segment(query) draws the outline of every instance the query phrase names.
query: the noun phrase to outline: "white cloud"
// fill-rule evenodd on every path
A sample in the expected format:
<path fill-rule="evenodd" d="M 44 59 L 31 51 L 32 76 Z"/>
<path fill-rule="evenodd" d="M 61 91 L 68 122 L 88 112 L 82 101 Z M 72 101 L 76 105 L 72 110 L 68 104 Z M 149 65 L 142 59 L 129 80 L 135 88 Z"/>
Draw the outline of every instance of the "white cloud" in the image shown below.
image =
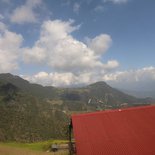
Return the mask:
<path fill-rule="evenodd" d="M 44 49 L 36 46 L 31 49 L 27 48 L 26 47 L 23 51 L 23 53 L 24 61 L 27 63 L 44 63 L 44 62 L 46 58 L 46 53 Z"/>
<path fill-rule="evenodd" d="M 94 37 L 96 38 L 90 39 L 91 38 L 86 38 L 87 43 L 89 48 L 93 50 L 93 52 L 94 50 L 96 54 L 99 55 L 103 54 L 107 51 L 110 46 L 112 42 L 112 40 L 110 36 L 106 34 L 99 34 L 101 35 Z"/>
<path fill-rule="evenodd" d="M 7 30 L 6 26 L 2 23 L 0 23 L 0 72 L 10 72 L 19 68 L 18 64 L 20 53 L 20 47 L 22 43 L 23 39 L 21 35 L 15 33 L 8 30 Z"/>
<path fill-rule="evenodd" d="M 45 86 L 47 85 L 48 86 L 67 87 L 74 86 L 78 86 L 91 83 L 91 82 L 95 82 L 96 79 L 95 78 L 93 74 L 88 72 L 87 73 L 83 73 L 79 75 L 76 75 L 70 72 L 61 73 L 55 72 L 48 73 L 46 72 L 40 72 L 36 74 L 31 76 L 23 76 L 21 77 L 33 83 L 37 83 L 41 84 Z"/>
<path fill-rule="evenodd" d="M 54 72 L 50 73 L 44 72 L 40 72 L 34 75 L 30 76 L 21 76 L 24 78 L 29 81 L 33 83 L 38 83 L 43 85 L 60 86 L 68 87 L 73 86 L 81 86 L 86 85 L 99 81 L 104 81 L 110 84 L 111 86 L 126 90 L 150 90 L 154 90 L 155 88 L 155 67 L 146 67 L 141 69 L 126 71 L 109 73 L 107 72 L 84 72 L 80 74 L 75 74 L 70 72 L 60 73 Z"/>
<path fill-rule="evenodd" d="M 25 48 L 23 58 L 26 63 L 43 63 L 51 67 L 53 71 L 60 72 L 69 72 L 79 74 L 87 71 L 88 72 L 91 70 L 95 71 L 100 70 L 104 70 L 113 69 L 117 67 L 118 66 L 118 62 L 117 61 L 109 62 L 106 64 L 102 63 L 100 59 L 102 55 L 109 47 L 111 42 L 111 38 L 109 35 L 103 34 L 102 34 L 98 36 L 93 39 L 89 39 L 89 47 L 85 44 L 84 43 L 79 41 L 72 37 L 71 33 L 76 30 L 79 29 L 79 26 L 73 26 L 73 22 L 72 20 L 68 21 L 55 20 L 53 21 L 47 21 L 43 23 L 41 30 L 41 34 L 39 39 L 32 48 Z"/>
<path fill-rule="evenodd" d="M 54 72 L 50 73 L 44 72 L 40 72 L 36 74 L 31 76 L 23 76 L 21 77 L 33 83 L 37 83 L 47 86 L 45 85 L 52 86 L 68 86 L 73 85 L 76 80 L 76 78 L 74 74 L 72 73 L 60 73 Z"/>
<path fill-rule="evenodd" d="M 79 41 L 72 36 L 72 33 L 80 28 L 80 26 L 74 26 L 74 21 L 72 20 L 67 21 L 57 20 L 52 20 L 54 21 L 48 20 L 50 21 L 45 21 L 42 25 L 39 39 L 37 40 L 32 48 L 26 47 L 23 50 L 23 61 L 28 64 L 33 63 L 40 65 L 44 64 L 44 66 L 48 66 L 52 71 L 48 73 L 43 71 L 31 76 L 22 76 L 25 78 L 32 82 L 33 82 L 45 85 L 62 86 L 72 86 L 83 85 L 83 84 L 95 82 L 101 79 L 106 73 L 110 72 L 118 67 L 119 63 L 115 60 L 110 60 L 105 63 L 102 62 L 102 58 L 103 54 L 107 51 L 111 44 L 112 40 L 110 36 L 106 34 L 101 34 L 93 38 L 87 38 L 87 44 L 83 43 L 84 42 Z"/>
<path fill-rule="evenodd" d="M 35 13 L 34 9 L 39 6 L 41 5 L 42 1 L 43 0 L 27 0 L 25 4 L 19 7 L 18 7 L 15 9 L 10 17 L 11 21 L 12 22 L 20 24 L 29 23 L 34 23 L 38 21 L 38 15 L 39 14 Z"/>
<path fill-rule="evenodd" d="M 104 11 L 104 7 L 101 5 L 99 5 L 95 7 L 94 10 L 96 12 L 103 12 Z"/>
<path fill-rule="evenodd" d="M 153 66 L 149 67 L 145 67 L 140 69 L 134 70 L 125 71 L 112 73 L 111 74 L 107 74 L 103 76 L 103 80 L 108 82 L 114 86 L 118 88 L 130 90 L 138 90 L 142 89 L 141 92 L 144 88 L 144 90 L 149 90 L 154 89 L 155 85 L 155 67 L 151 67 Z"/>
<path fill-rule="evenodd" d="M 15 33 L 9 31 L 4 23 L 0 22 L 0 72 L 11 72 L 14 70 L 18 69 L 18 65 L 19 61 L 24 61 L 25 65 L 33 63 L 34 64 L 43 65 L 49 68 L 51 68 L 51 72 L 40 72 L 34 75 L 30 76 L 22 76 L 26 79 L 32 82 L 39 83 L 44 85 L 63 86 L 74 86 L 86 84 L 98 81 L 106 74 L 110 71 L 118 67 L 119 63 L 115 60 L 110 60 L 104 63 L 102 62 L 102 58 L 103 54 L 107 51 L 111 44 L 112 40 L 110 36 L 106 34 L 101 34 L 93 38 L 87 38 L 87 45 L 83 42 L 79 41 L 72 36 L 72 33 L 80 28 L 80 25 L 74 26 L 74 21 L 72 20 L 67 21 L 57 20 L 49 21 L 44 22 L 41 27 L 40 37 L 34 44 L 33 48 L 27 47 L 21 48 L 22 40 L 23 40 L 22 36 Z"/>
<path fill-rule="evenodd" d="M 80 9 L 80 4 L 76 2 L 77 3 L 74 3 L 73 7 L 73 11 L 78 14 Z"/>
<path fill-rule="evenodd" d="M 1 32 L 5 31 L 7 27 L 4 23 L 0 22 L 0 32 Z"/>
<path fill-rule="evenodd" d="M 73 87 L 86 85 L 99 81 L 101 81 L 106 78 L 104 77 L 107 72 L 104 70 L 95 70 L 97 71 L 92 70 L 91 72 L 91 70 L 86 72 L 80 72 L 82 73 L 78 74 L 71 72 L 54 72 L 48 73 L 43 71 L 30 76 L 31 75 L 25 75 L 21 77 L 33 83 L 37 83 L 45 86 L 49 86 L 66 87 Z"/>
<path fill-rule="evenodd" d="M 104 64 L 104 68 L 108 70 L 113 69 L 118 67 L 119 65 L 118 61 L 114 60 L 110 60 L 106 63 L 108 64 Z"/>
<path fill-rule="evenodd" d="M 119 81 L 134 82 L 145 81 L 146 79 L 149 80 L 155 80 L 155 68 L 151 66 L 152 67 L 146 67 L 141 69 L 133 70 L 126 71 L 113 73 L 112 74 L 108 74 L 104 77 L 106 77 L 106 81 Z"/>
<path fill-rule="evenodd" d="M 119 4 L 128 2 L 128 0 L 103 0 L 104 4 L 106 2 L 111 2 L 115 4 Z"/>

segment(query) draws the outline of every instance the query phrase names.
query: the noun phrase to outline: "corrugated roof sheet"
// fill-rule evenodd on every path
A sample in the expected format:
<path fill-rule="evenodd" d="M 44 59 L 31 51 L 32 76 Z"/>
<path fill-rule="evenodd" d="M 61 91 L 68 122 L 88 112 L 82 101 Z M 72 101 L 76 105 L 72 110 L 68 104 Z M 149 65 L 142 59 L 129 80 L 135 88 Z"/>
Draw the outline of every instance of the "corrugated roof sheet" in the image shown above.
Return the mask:
<path fill-rule="evenodd" d="M 144 106 L 146 107 L 131 108 L 127 109 L 107 111 L 90 113 L 86 114 L 72 115 L 73 130 L 74 136 L 76 141 L 76 145 L 77 155 L 155 155 L 155 106 Z"/>

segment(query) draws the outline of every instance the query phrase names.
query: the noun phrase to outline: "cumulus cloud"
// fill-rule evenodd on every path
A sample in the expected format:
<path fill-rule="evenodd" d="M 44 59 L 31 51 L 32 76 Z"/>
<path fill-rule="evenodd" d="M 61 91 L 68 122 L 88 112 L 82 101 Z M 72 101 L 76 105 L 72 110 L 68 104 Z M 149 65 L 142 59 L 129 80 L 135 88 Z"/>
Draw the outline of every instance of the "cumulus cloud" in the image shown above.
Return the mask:
<path fill-rule="evenodd" d="M 37 46 L 33 47 L 32 49 L 26 48 L 23 49 L 23 53 L 24 61 L 27 63 L 44 63 L 46 59 L 46 51 L 44 49 Z"/>
<path fill-rule="evenodd" d="M 47 86 L 45 85 L 58 86 L 70 86 L 74 84 L 75 84 L 76 80 L 76 78 L 74 74 L 72 73 L 61 73 L 53 72 L 49 73 L 45 72 L 40 72 L 36 74 L 31 76 L 21 76 L 24 78 L 29 81 L 33 83 L 37 83 Z"/>
<path fill-rule="evenodd" d="M 70 72 L 61 73 L 55 72 L 48 73 L 46 72 L 40 72 L 31 76 L 23 76 L 21 77 L 33 83 L 37 83 L 41 84 L 45 86 L 49 86 L 49 85 L 51 86 L 70 87 L 83 85 L 88 84 L 92 82 L 95 82 L 93 78 L 93 74 L 88 72 L 87 73 L 83 73 L 79 75 L 76 75 Z"/>
<path fill-rule="evenodd" d="M 106 72 L 84 72 L 80 74 L 76 74 L 69 72 L 62 73 L 54 72 L 49 73 L 45 72 L 40 72 L 30 76 L 23 76 L 21 77 L 33 83 L 37 83 L 41 84 L 45 86 L 47 85 L 64 87 L 77 86 L 82 86 L 99 81 L 104 81 L 114 87 L 126 90 L 141 90 L 139 91 L 146 90 L 144 91 L 151 90 L 155 90 L 155 67 L 149 66 L 151 67 L 147 67 L 135 70 L 125 71 L 118 71 L 110 73 Z"/>
<path fill-rule="evenodd" d="M 113 69 L 118 67 L 119 65 L 118 61 L 114 60 L 109 60 L 106 65 L 105 63 L 104 66 L 105 70 L 108 70 Z"/>
<path fill-rule="evenodd" d="M 87 43 L 79 41 L 72 36 L 72 33 L 80 28 L 80 25 L 74 26 L 74 20 L 65 21 L 59 20 L 52 20 L 54 21 L 49 20 L 44 22 L 41 27 L 41 31 L 39 39 L 37 40 L 32 48 L 26 47 L 23 51 L 23 59 L 25 63 L 35 63 L 39 65 L 43 64 L 51 68 L 52 72 L 49 73 L 45 72 L 40 72 L 34 75 L 30 76 L 23 76 L 32 82 L 36 82 L 44 85 L 65 86 L 82 85 L 84 84 L 98 81 L 104 74 L 109 72 L 109 71 L 113 70 L 119 66 L 119 63 L 115 60 L 110 60 L 104 64 L 101 60 L 103 54 L 107 51 L 111 44 L 112 40 L 110 36 L 106 34 L 99 35 L 94 38 L 87 38 Z"/>
<path fill-rule="evenodd" d="M 24 49 L 23 60 L 27 63 L 43 63 L 50 67 L 51 67 L 51 69 L 57 72 L 69 72 L 75 74 L 79 74 L 85 72 L 89 72 L 90 70 L 95 72 L 99 70 L 104 70 L 113 69 L 117 67 L 118 66 L 118 62 L 116 60 L 112 61 L 110 61 L 104 64 L 101 60 L 101 57 L 109 47 L 111 42 L 111 38 L 110 36 L 106 34 L 102 34 L 98 36 L 93 39 L 88 39 L 88 45 L 87 45 L 82 42 L 75 39 L 71 34 L 74 31 L 79 29 L 79 26 L 73 26 L 74 22 L 72 20 L 68 21 L 64 21 L 58 20 L 50 21 L 50 20 L 43 23 L 41 30 L 40 38 L 38 39 L 32 48 L 26 48 Z"/>
<path fill-rule="evenodd" d="M 110 36 L 106 34 L 101 34 L 93 38 L 87 38 L 85 43 L 79 41 L 72 36 L 72 32 L 73 32 L 79 29 L 79 26 L 73 26 L 74 22 L 70 20 L 71 21 L 67 21 L 55 20 L 53 21 L 47 21 L 42 24 L 40 38 L 37 40 L 32 48 L 25 48 L 23 58 L 26 63 L 34 63 L 43 64 L 51 67 L 52 72 L 40 72 L 35 74 L 31 76 L 22 76 L 26 79 L 33 82 L 45 85 L 62 86 L 75 86 L 84 85 L 98 81 L 105 81 L 115 87 L 121 88 L 128 88 L 133 89 L 139 86 L 142 88 L 146 88 L 146 83 L 150 82 L 149 87 L 155 80 L 155 67 L 146 67 L 141 69 L 126 71 L 114 71 L 119 65 L 118 61 L 114 60 L 110 60 L 105 63 L 101 61 L 104 57 L 103 56 L 110 46 L 112 42 L 112 40 Z"/>
<path fill-rule="evenodd" d="M 92 70 L 85 72 L 81 72 L 80 74 L 76 74 L 71 72 L 49 72 L 51 73 L 45 72 L 43 71 L 30 76 L 31 75 L 24 75 L 21 77 L 33 83 L 37 83 L 45 86 L 49 86 L 66 87 L 74 87 L 87 85 L 98 81 L 102 81 L 105 80 L 105 74 L 107 74 L 108 73 L 104 71 L 106 70 L 98 71 L 90 71 Z"/>
<path fill-rule="evenodd" d="M 111 2 L 115 4 L 119 4 L 128 2 L 128 0 L 103 0 L 103 2 Z"/>
<path fill-rule="evenodd" d="M 0 22 L 0 32 L 4 32 L 5 31 L 7 27 L 4 23 Z"/>
<path fill-rule="evenodd" d="M 42 0 L 27 0 L 25 4 L 16 8 L 13 12 L 11 16 L 10 15 L 11 22 L 17 23 L 19 24 L 30 23 L 34 23 L 38 21 L 38 17 L 37 13 L 35 13 L 34 9 L 38 7 L 42 2 Z"/>
<path fill-rule="evenodd" d="M 0 72 L 10 72 L 14 70 L 18 69 L 18 59 L 20 55 L 20 49 L 23 39 L 24 38 L 20 35 L 10 31 L 7 29 L 4 23 L 0 23 Z"/>
<path fill-rule="evenodd" d="M 88 47 L 94 51 L 96 51 L 94 52 L 98 55 L 99 53 L 99 55 L 103 54 L 107 51 L 110 46 L 112 42 L 112 40 L 110 36 L 106 34 L 101 34 L 92 39 L 88 38 L 86 38 L 87 43 Z"/>
<path fill-rule="evenodd" d="M 111 80 L 110 81 L 112 80 L 113 81 L 121 81 L 123 80 L 125 82 L 132 82 L 145 81 L 146 79 L 149 80 L 155 80 L 155 68 L 151 66 L 150 67 L 146 67 L 141 69 L 133 70 L 119 72 L 111 73 L 113 74 L 108 74 L 104 77 L 106 77 L 105 80 L 107 81 Z"/>
<path fill-rule="evenodd" d="M 149 66 L 151 67 L 145 67 L 140 69 L 134 70 L 114 72 L 114 73 L 104 75 L 103 78 L 103 80 L 108 82 L 112 85 L 118 88 L 124 89 L 135 90 L 149 90 L 154 89 L 155 85 L 154 83 L 155 81 L 155 67 Z"/>

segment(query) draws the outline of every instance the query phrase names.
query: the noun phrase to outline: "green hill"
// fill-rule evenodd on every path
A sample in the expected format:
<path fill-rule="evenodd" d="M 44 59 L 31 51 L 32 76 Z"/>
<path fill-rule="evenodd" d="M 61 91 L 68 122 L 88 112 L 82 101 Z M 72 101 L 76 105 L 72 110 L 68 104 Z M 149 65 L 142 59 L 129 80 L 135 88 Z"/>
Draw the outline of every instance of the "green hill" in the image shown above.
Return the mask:
<path fill-rule="evenodd" d="M 27 81 L 23 79 L 18 76 L 13 75 L 9 73 L 5 73 L 7 74 L 0 74 L 0 83 L 11 83 L 20 89 L 20 91 L 21 91 L 28 94 L 35 96 L 39 98 L 56 98 L 57 96 L 57 89 L 51 86 L 45 87 L 42 86 L 38 84 L 32 84 Z"/>
<path fill-rule="evenodd" d="M 78 88 L 66 88 L 44 87 L 40 85 L 36 84 L 32 84 L 25 80 L 17 76 L 10 74 L 0 74 L 0 133 L 0 141 L 14 141 L 31 142 L 50 139 L 53 138 L 62 138 L 60 139 L 66 138 L 67 127 L 69 120 L 69 115 L 75 112 L 84 112 L 117 108 L 133 106 L 151 103 L 151 99 L 140 99 L 126 94 L 111 87 L 104 82 L 98 82 L 84 87 Z"/>

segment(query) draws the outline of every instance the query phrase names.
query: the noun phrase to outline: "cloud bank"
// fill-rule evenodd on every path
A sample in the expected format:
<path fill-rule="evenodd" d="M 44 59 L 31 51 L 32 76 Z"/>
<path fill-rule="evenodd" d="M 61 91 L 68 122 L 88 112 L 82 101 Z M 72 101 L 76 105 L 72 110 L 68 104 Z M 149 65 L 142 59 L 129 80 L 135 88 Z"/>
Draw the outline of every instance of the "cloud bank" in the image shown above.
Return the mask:
<path fill-rule="evenodd" d="M 43 65 L 51 69 L 48 73 L 44 71 L 37 73 L 32 76 L 23 76 L 31 80 L 29 81 L 40 83 L 46 85 L 53 85 L 58 86 L 62 85 L 64 86 L 75 85 L 79 85 L 87 83 L 94 82 L 97 78 L 97 77 L 112 71 L 116 69 L 119 65 L 119 62 L 115 60 L 110 60 L 103 63 L 102 58 L 103 56 L 109 48 L 112 42 L 112 40 L 110 36 L 106 34 L 101 34 L 93 38 L 87 38 L 87 42 L 85 43 L 78 40 L 73 37 L 72 33 L 80 28 L 80 25 L 75 25 L 73 20 L 66 21 L 58 20 L 48 20 L 43 23 L 41 27 L 40 36 L 31 48 L 29 47 L 22 47 L 23 38 L 22 35 L 11 32 L 4 23 L 0 22 L 0 72 L 12 72 L 18 70 L 20 67 L 20 63 L 24 64 L 25 66 L 34 64 L 39 66 Z M 45 80 L 40 80 L 43 78 Z"/>
<path fill-rule="evenodd" d="M 104 81 L 111 85 L 111 86 L 122 89 L 123 90 L 131 90 L 148 91 L 155 90 L 155 67 L 149 66 L 151 67 L 146 67 L 139 69 L 135 70 L 123 71 L 116 71 L 111 73 L 95 72 L 89 72 L 76 75 L 72 73 L 55 73 L 51 72 L 51 73 L 44 72 L 40 72 L 31 76 L 21 76 L 27 80 L 32 82 L 33 83 L 38 83 L 46 86 L 47 85 L 66 87 L 82 86 L 87 85 L 94 82 L 100 81 Z"/>
<path fill-rule="evenodd" d="M 80 25 L 75 25 L 73 20 L 64 21 L 62 20 L 47 20 L 42 23 L 40 30 L 40 35 L 32 47 L 23 47 L 22 43 L 24 39 L 21 35 L 11 31 L 8 28 L 3 22 L 0 22 L 0 72 L 12 72 L 20 68 L 20 63 L 26 66 L 27 64 L 30 66 L 34 64 L 39 67 L 43 65 L 48 68 L 48 72 L 43 70 L 36 73 L 32 75 L 23 75 L 22 77 L 32 82 L 33 82 L 45 85 L 62 86 L 66 87 L 75 86 L 79 86 L 84 85 L 98 81 L 105 81 L 114 86 L 122 88 L 138 89 L 153 88 L 153 84 L 155 80 L 155 70 L 154 66 L 141 68 L 141 69 L 125 71 L 116 71 L 120 63 L 116 60 L 108 60 L 106 63 L 104 60 L 104 56 L 112 44 L 112 39 L 110 35 L 106 34 L 100 34 L 91 38 L 86 38 L 84 42 L 77 40 L 72 34 L 80 29 Z M 34 23 L 38 22 L 38 15 L 34 10 L 42 4 L 42 0 L 35 0 L 33 1 L 27 0 L 25 4 L 16 8 L 12 13 L 10 18 L 11 22 L 18 23 L 16 24 Z M 127 3 L 127 0 L 104 0 L 104 2 L 112 1 L 115 4 Z M 80 6 L 77 2 L 73 8 L 74 13 L 79 13 Z M 103 8 L 99 8 L 95 11 L 102 11 Z M 4 18 L 0 13 L 0 21 Z"/>
<path fill-rule="evenodd" d="M 146 91 L 149 90 L 155 90 L 155 67 L 151 66 L 149 67 L 145 67 L 140 69 L 124 71 L 118 71 L 114 73 L 104 75 L 103 78 L 103 80 L 108 82 L 110 84 L 116 87 L 121 89 L 134 90 Z"/>
<path fill-rule="evenodd" d="M 23 61 L 28 64 L 36 64 L 41 65 L 43 64 L 51 68 L 52 72 L 50 73 L 42 72 L 38 73 L 31 78 L 27 78 L 33 81 L 43 81 L 41 76 L 46 77 L 47 84 L 53 85 L 76 85 L 84 83 L 88 83 L 95 80 L 94 77 L 100 74 L 104 74 L 118 67 L 119 63 L 115 60 L 109 60 L 108 62 L 104 63 L 101 61 L 102 57 L 111 45 L 112 40 L 110 36 L 106 34 L 101 34 L 93 38 L 87 38 L 87 42 L 86 44 L 76 39 L 72 36 L 72 33 L 80 28 L 80 25 L 74 26 L 74 20 L 65 21 L 59 20 L 52 20 L 54 21 L 49 20 L 44 22 L 41 27 L 40 38 L 37 40 L 32 48 L 24 48 L 23 57 Z"/>

